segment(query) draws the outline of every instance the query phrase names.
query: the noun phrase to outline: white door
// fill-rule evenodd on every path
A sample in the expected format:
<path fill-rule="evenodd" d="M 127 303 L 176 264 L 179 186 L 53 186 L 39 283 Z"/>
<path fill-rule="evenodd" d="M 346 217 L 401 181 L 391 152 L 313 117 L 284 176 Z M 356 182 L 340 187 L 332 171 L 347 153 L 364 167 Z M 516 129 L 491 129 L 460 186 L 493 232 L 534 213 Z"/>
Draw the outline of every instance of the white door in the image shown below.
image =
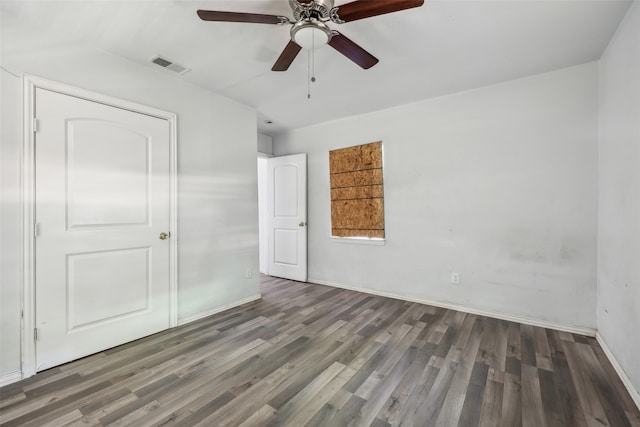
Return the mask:
<path fill-rule="evenodd" d="M 287 156 L 271 158 L 268 161 L 268 180 L 269 238 L 269 258 L 268 269 L 269 275 L 300 281 L 307 281 L 307 198 L 306 171 L 307 157 L 305 153 Z"/>
<path fill-rule="evenodd" d="M 38 88 L 35 94 L 35 108 L 38 124 L 35 140 L 36 171 L 35 310 L 37 334 L 36 345 L 36 370 L 41 370 L 167 329 L 170 325 L 169 274 L 169 241 L 160 239 L 161 233 L 169 233 L 170 205 L 170 130 L 169 121 Z"/>

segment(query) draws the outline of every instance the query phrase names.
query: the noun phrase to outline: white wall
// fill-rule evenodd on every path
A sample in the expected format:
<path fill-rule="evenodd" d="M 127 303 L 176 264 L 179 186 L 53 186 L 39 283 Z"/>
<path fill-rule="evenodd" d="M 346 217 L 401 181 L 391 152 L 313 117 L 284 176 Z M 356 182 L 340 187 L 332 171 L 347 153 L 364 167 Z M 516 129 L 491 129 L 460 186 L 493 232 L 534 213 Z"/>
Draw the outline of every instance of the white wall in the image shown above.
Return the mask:
<path fill-rule="evenodd" d="M 258 272 L 258 229 L 256 159 L 257 125 L 255 110 L 183 82 L 179 78 L 101 51 L 60 40 L 35 28 L 3 26 L 2 31 L 2 66 L 14 73 L 27 73 L 176 113 L 178 117 L 178 251 L 179 319 L 185 320 L 259 295 L 258 275 L 245 279 L 246 267 Z M 8 103 L 10 108 L 2 113 L 3 131 L 2 138 L 3 178 L 5 161 L 12 163 L 9 182 L 3 179 L 2 232 L 2 324 L 0 378 L 8 376 L 19 363 L 13 350 L 5 357 L 5 349 L 14 348 L 19 336 L 19 329 L 15 327 L 16 307 L 20 306 L 18 283 L 13 269 L 6 270 L 5 253 L 15 258 L 20 250 L 12 239 L 5 240 L 5 233 L 13 233 L 21 227 L 15 216 L 15 201 L 5 205 L 5 195 L 15 191 L 15 153 L 21 143 L 19 138 L 5 138 L 5 125 L 20 125 L 11 107 L 10 93 L 2 90 L 3 107 Z M 5 218 L 5 211 L 13 213 Z"/>
<path fill-rule="evenodd" d="M 595 328 L 597 173 L 597 63 L 588 64 L 391 109 L 306 128 L 274 137 L 275 155 L 308 152 L 309 278 L 314 281 L 390 293 L 406 298 L 440 302 L 570 326 Z M 337 243 L 330 240 L 330 206 L 328 150 L 383 140 L 385 208 L 387 242 L 382 246 Z M 461 285 L 450 285 L 450 272 L 460 272 Z"/>
<path fill-rule="evenodd" d="M 640 4 L 637 0 L 631 7 L 600 61 L 600 88 L 599 196 L 597 324 L 599 333 L 618 361 L 636 390 L 635 399 L 640 406 L 640 336 L 640 231 Z"/>
<path fill-rule="evenodd" d="M 273 154 L 273 140 L 271 136 L 259 133 L 258 132 L 257 139 L 257 151 L 261 153 L 268 154 Z"/>
<path fill-rule="evenodd" d="M 19 379 L 20 365 L 20 285 L 21 271 L 20 267 L 21 245 L 21 236 L 20 231 L 21 217 L 19 188 L 20 182 L 20 167 L 22 134 L 21 129 L 22 117 L 21 79 L 3 70 L 0 70 L 0 156 L 0 317 L 0 385 L 3 378 Z"/>

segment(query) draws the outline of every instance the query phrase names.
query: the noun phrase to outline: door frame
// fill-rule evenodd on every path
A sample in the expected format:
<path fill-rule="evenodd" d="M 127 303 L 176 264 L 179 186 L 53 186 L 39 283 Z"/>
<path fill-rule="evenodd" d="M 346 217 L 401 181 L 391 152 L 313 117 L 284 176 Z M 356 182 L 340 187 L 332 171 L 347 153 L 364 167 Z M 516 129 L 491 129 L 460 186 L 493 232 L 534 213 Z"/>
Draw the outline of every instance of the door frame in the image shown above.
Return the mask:
<path fill-rule="evenodd" d="M 169 240 L 169 299 L 170 327 L 177 327 L 177 240 L 178 236 L 177 223 L 177 114 L 75 87 L 31 75 L 25 74 L 23 78 L 23 128 L 21 186 L 22 238 L 21 335 L 21 371 L 23 379 L 36 374 L 36 349 L 34 333 L 35 323 L 35 241 L 34 233 L 35 215 L 35 136 L 37 123 L 35 119 L 35 88 L 43 89 L 154 117 L 168 121 L 170 132 L 170 203 L 169 224 L 171 236 Z"/>
<path fill-rule="evenodd" d="M 269 245 L 268 218 L 268 172 L 266 176 L 261 176 L 259 168 L 257 177 L 258 185 L 259 222 L 259 256 L 260 266 L 264 261 L 265 265 L 264 271 L 259 272 L 269 276 L 268 261 L 268 249 Z M 271 154 L 259 152 L 257 154 L 258 167 L 262 159 L 265 163 L 269 160 L 267 159 L 275 157 Z M 265 199 L 263 206 L 260 196 L 261 192 Z M 268 164 L 266 169 L 268 170 Z"/>

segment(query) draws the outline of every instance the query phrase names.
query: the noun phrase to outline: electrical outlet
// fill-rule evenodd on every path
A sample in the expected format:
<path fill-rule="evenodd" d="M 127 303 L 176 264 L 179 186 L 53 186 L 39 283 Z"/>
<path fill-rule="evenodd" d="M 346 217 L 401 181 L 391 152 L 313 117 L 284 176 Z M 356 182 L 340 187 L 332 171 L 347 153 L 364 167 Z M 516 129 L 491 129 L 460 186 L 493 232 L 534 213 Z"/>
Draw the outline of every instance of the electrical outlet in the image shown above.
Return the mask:
<path fill-rule="evenodd" d="M 245 279 L 251 279 L 252 277 L 252 269 L 250 268 L 246 268 L 245 273 Z"/>
<path fill-rule="evenodd" d="M 454 284 L 460 284 L 460 275 L 458 272 L 454 272 L 452 273 L 451 274 L 451 283 Z"/>

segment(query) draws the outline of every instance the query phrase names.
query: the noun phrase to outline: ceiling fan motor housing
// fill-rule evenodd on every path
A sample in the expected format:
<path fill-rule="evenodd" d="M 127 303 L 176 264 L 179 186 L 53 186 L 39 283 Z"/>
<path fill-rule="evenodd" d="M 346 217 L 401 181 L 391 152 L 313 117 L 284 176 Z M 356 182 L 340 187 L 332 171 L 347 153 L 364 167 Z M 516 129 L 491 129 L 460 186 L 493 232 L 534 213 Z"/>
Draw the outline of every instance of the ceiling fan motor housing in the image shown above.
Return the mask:
<path fill-rule="evenodd" d="M 294 17 L 296 21 L 311 19 L 325 20 L 329 18 L 334 7 L 334 0 L 315 0 L 307 2 L 301 2 L 298 0 L 288 0 L 292 9 Z"/>
<path fill-rule="evenodd" d="M 315 8 L 320 14 L 322 18 L 328 18 L 332 9 L 333 9 L 334 5 L 334 0 L 317 0 L 314 2 L 316 6 Z"/>

